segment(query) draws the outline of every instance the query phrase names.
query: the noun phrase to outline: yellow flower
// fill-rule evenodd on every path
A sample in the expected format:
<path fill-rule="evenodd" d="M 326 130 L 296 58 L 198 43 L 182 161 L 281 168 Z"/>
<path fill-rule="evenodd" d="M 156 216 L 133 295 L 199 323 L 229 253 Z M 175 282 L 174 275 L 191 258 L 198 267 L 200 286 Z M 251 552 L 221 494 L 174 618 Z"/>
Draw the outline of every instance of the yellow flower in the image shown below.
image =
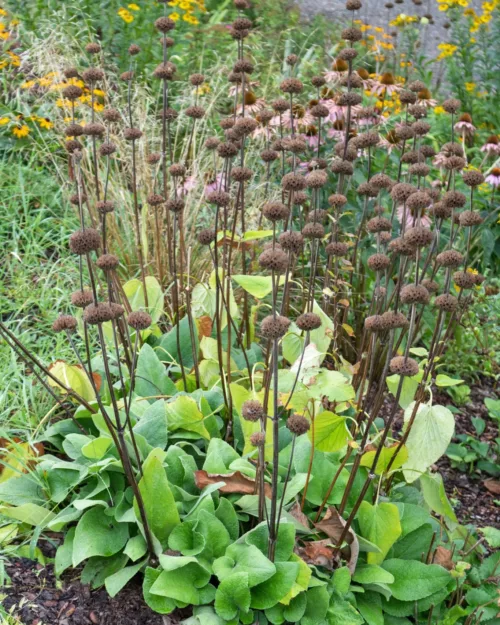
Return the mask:
<path fill-rule="evenodd" d="M 95 104 L 94 102 L 94 107 L 93 107 L 96 112 L 100 112 L 105 109 L 104 104 L 96 102 Z"/>
<path fill-rule="evenodd" d="M 448 57 L 452 56 L 456 51 L 458 48 L 458 46 L 451 44 L 446 43 L 442 43 L 437 46 L 440 51 L 441 51 L 437 58 L 437 60 L 441 60 Z"/>
<path fill-rule="evenodd" d="M 469 83 L 465 83 L 465 87 L 466 91 L 470 93 L 473 92 L 476 86 L 476 83 L 472 82 L 467 82 Z"/>
<path fill-rule="evenodd" d="M 38 117 L 36 120 L 40 126 L 41 128 L 49 130 L 53 128 L 54 124 L 50 120 L 46 118 Z"/>
<path fill-rule="evenodd" d="M 117 13 L 126 23 L 130 23 L 134 20 L 134 16 L 126 9 L 124 8 L 120 8 Z"/>
<path fill-rule="evenodd" d="M 128 5 L 128 9 L 135 11 L 139 11 L 140 9 L 140 8 L 137 4 L 133 3 L 129 4 Z"/>
<path fill-rule="evenodd" d="M 0 8 L 0 16 L 8 16 L 7 11 L 4 10 L 6 9 Z"/>
<path fill-rule="evenodd" d="M 193 15 L 187 14 L 187 13 L 183 15 L 183 20 L 190 24 L 194 25 L 198 25 L 199 24 L 199 20 Z"/>
<path fill-rule="evenodd" d="M 19 125 L 14 127 L 12 131 L 13 134 L 18 138 L 23 138 L 27 136 L 30 132 L 30 130 L 28 126 L 24 124 L 19 126 Z"/>
<path fill-rule="evenodd" d="M 4 116 L 0 118 L 0 126 L 2 126 L 7 124 L 11 121 L 10 120 L 9 118 Z"/>
<path fill-rule="evenodd" d="M 26 81 L 21 84 L 21 89 L 29 89 L 35 86 L 36 85 L 36 81 L 34 80 L 28 80 L 30 81 Z"/>
<path fill-rule="evenodd" d="M 172 13 L 171 13 L 169 17 L 174 21 L 178 21 L 180 18 L 180 14 L 176 12 Z"/>
<path fill-rule="evenodd" d="M 441 106 L 438 106 L 434 107 L 434 113 L 437 115 L 445 114 L 446 113 L 445 109 Z"/>

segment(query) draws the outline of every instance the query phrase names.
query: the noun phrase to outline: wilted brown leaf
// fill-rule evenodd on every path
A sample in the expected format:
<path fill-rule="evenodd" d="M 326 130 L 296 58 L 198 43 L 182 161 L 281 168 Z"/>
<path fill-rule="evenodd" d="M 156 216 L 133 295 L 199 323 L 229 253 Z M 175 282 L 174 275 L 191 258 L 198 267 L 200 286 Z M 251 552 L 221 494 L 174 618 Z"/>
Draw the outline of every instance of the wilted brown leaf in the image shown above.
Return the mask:
<path fill-rule="evenodd" d="M 308 517 L 302 512 L 300 504 L 297 502 L 289 509 L 289 514 L 294 518 L 302 525 L 306 528 L 310 530 L 310 523 Z"/>
<path fill-rule="evenodd" d="M 255 481 L 245 476 L 239 471 L 228 474 L 210 474 L 203 470 L 199 470 L 195 472 L 195 479 L 196 485 L 200 490 L 208 486 L 220 482 L 225 482 L 225 485 L 219 489 L 221 493 L 226 494 L 236 493 L 239 494 L 256 494 L 258 489 Z M 264 489 L 266 497 L 271 498 L 271 486 L 266 483 Z"/>
<path fill-rule="evenodd" d="M 435 550 L 432 563 L 440 565 L 448 570 L 454 569 L 454 564 L 452 560 L 452 552 L 448 549 L 442 546 L 438 546 Z"/>
<path fill-rule="evenodd" d="M 323 519 L 318 523 L 314 524 L 317 529 L 326 534 L 334 545 L 337 544 L 342 535 L 346 522 L 334 507 L 330 505 Z M 345 537 L 345 541 L 349 546 L 350 553 L 347 562 L 347 566 L 352 573 L 354 573 L 359 554 L 359 542 L 354 532 L 350 528 Z"/>
<path fill-rule="evenodd" d="M 197 320 L 199 335 L 200 338 L 205 337 L 211 337 L 213 323 L 211 318 L 207 315 L 203 315 Z"/>
<path fill-rule="evenodd" d="M 328 540 L 306 542 L 303 546 L 296 547 L 295 552 L 308 564 L 325 567 L 330 570 L 333 569 L 336 558 L 334 554 L 334 550 L 331 545 L 331 541 L 327 539 Z"/>
<path fill-rule="evenodd" d="M 500 481 L 498 480 L 488 479 L 483 481 L 483 484 L 488 491 L 494 494 L 499 495 L 500 495 Z"/>
<path fill-rule="evenodd" d="M 239 250 L 249 251 L 253 247 L 254 242 L 248 241 L 243 241 L 236 239 L 232 241 L 231 238 L 226 236 L 227 237 L 223 237 L 218 241 L 217 246 L 220 247 L 225 244 L 235 249 L 241 249 Z"/>

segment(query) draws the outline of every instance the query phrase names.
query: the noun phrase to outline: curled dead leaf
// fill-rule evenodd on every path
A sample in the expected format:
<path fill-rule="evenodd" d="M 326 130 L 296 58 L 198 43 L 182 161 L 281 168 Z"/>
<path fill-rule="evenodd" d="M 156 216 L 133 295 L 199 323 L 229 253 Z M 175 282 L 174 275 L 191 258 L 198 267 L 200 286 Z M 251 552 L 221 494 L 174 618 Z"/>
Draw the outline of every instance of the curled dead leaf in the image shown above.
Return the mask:
<path fill-rule="evenodd" d="M 438 546 L 435 551 L 433 557 L 432 563 L 437 564 L 448 570 L 454 570 L 454 564 L 452 558 L 452 552 L 448 549 L 442 546 Z"/>
<path fill-rule="evenodd" d="M 258 490 L 258 486 L 254 480 L 245 476 L 239 471 L 227 474 L 210 474 L 203 470 L 199 470 L 195 472 L 195 481 L 196 485 L 200 490 L 208 486 L 222 481 L 226 484 L 219 489 L 221 493 L 226 494 L 236 493 L 239 494 L 257 494 Z M 266 483 L 264 489 L 266 497 L 271 498 L 272 493 L 270 485 Z"/>
<path fill-rule="evenodd" d="M 289 509 L 289 514 L 295 519 L 302 525 L 309 530 L 311 528 L 309 518 L 302 512 L 300 504 L 297 502 Z"/>
<path fill-rule="evenodd" d="M 330 538 L 332 543 L 336 545 L 342 536 L 346 522 L 338 512 L 335 507 L 330 506 L 322 520 L 318 523 L 314 524 L 317 529 L 325 534 Z M 349 547 L 349 553 L 347 557 L 347 566 L 352 575 L 355 570 L 359 554 L 359 542 L 354 532 L 350 528 L 345 537 L 345 541 Z"/>
<path fill-rule="evenodd" d="M 304 543 L 303 546 L 297 546 L 294 552 L 298 555 L 308 564 L 316 566 L 321 566 L 330 570 L 334 569 L 334 564 L 339 559 L 335 555 L 334 549 L 331 544 L 331 541 L 327 539 L 328 540 L 314 541 Z"/>
<path fill-rule="evenodd" d="M 212 320 L 209 316 L 205 315 L 197 319 L 198 330 L 199 334 L 199 338 L 206 337 L 210 337 L 212 333 L 212 328 L 213 324 Z"/>

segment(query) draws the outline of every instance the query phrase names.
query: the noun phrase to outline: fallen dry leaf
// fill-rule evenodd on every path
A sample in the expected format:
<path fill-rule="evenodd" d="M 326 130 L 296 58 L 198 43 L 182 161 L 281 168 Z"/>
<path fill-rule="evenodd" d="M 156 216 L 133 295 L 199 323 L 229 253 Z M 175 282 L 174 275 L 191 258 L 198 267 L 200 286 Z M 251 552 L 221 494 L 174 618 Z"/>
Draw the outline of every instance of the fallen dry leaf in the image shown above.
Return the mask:
<path fill-rule="evenodd" d="M 13 477 L 17 477 L 21 473 L 25 473 L 34 466 L 36 459 L 44 454 L 44 447 L 42 443 L 36 443 L 32 445 L 15 436 L 12 440 L 0 438 L 0 483 Z"/>
<path fill-rule="evenodd" d="M 500 495 L 500 481 L 498 480 L 488 479 L 483 481 L 483 484 L 488 491 L 494 494 L 499 495 Z"/>
<path fill-rule="evenodd" d="M 247 477 L 238 471 L 228 474 L 210 474 L 203 470 L 199 470 L 195 472 L 195 479 L 196 485 L 200 490 L 208 486 L 220 482 L 225 482 L 225 485 L 219 489 L 221 493 L 226 494 L 236 493 L 239 494 L 256 494 L 258 489 L 255 480 Z M 266 483 L 264 489 L 266 497 L 271 498 L 272 492 L 271 486 Z"/>
<path fill-rule="evenodd" d="M 327 539 L 326 540 L 306 542 L 303 546 L 297 546 L 294 552 L 298 555 L 308 564 L 325 567 L 331 571 L 334 567 L 334 563 L 339 558 L 334 555 L 334 549 L 331 545 L 331 541 Z"/>
<path fill-rule="evenodd" d="M 302 512 L 300 504 L 297 502 L 289 509 L 289 514 L 294 518 L 302 525 L 306 528 L 310 530 L 310 522 L 307 516 Z"/>
<path fill-rule="evenodd" d="M 448 570 L 454 570 L 454 564 L 452 560 L 452 552 L 448 549 L 442 546 L 438 546 L 435 551 L 433 558 L 432 563 L 440 565 L 444 568 Z"/>
<path fill-rule="evenodd" d="M 211 337 L 213 323 L 210 317 L 206 315 L 200 317 L 197 321 L 199 334 L 199 338 L 206 337 Z"/>
<path fill-rule="evenodd" d="M 341 537 L 346 523 L 335 507 L 330 506 L 327 511 L 323 519 L 318 523 L 314 524 L 316 528 L 327 535 L 335 546 Z M 347 562 L 347 566 L 353 575 L 355 570 L 359 554 L 359 542 L 354 532 L 350 528 L 345 537 L 346 542 L 349 546 L 349 554 Z"/>

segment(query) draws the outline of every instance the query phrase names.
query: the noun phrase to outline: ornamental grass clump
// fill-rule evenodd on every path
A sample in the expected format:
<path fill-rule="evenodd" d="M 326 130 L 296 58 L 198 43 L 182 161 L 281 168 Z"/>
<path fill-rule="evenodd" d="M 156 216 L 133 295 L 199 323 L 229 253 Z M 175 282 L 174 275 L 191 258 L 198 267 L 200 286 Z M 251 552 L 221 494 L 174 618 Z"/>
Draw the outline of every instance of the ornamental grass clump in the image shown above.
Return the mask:
<path fill-rule="evenodd" d="M 129 49 L 130 65 L 101 113 L 91 103 L 89 119 L 76 118 L 77 85 L 64 89 L 71 113 L 64 132 L 72 187 L 69 200 L 77 209 L 81 224 L 67 242 L 79 268 L 79 282 L 53 327 L 66 335 L 76 359 L 46 367 L 0 321 L 0 333 L 22 359 L 28 360 L 59 406 L 79 405 L 66 419 L 52 423 L 43 438 L 74 464 L 69 478 L 55 455 L 43 455 L 33 472 L 50 476 L 43 491 L 44 529 L 66 532 L 55 561 L 57 574 L 85 562 L 85 579 L 115 595 L 140 571 L 147 605 L 163 615 L 186 610 L 201 623 L 212 614 L 215 623 L 336 623 L 339 613 L 354 623 L 370 622 L 370 611 L 431 622 L 461 605 L 467 567 L 482 559 L 473 535 L 460 529 L 434 466 L 454 434 L 454 414 L 433 402 L 432 385 L 454 383 L 437 369 L 456 328 L 484 279 L 473 267 L 471 251 L 478 231 L 488 219 L 476 197 L 485 177 L 469 165 L 466 142 L 456 143 L 455 119 L 461 104 L 448 101 L 449 129 L 438 160 L 428 108 L 416 99 L 428 87 L 417 80 L 403 86 L 389 72 L 370 82 L 370 96 L 358 61 L 363 34 L 354 21 L 342 33 L 334 72 L 308 77 L 299 54 L 288 54 L 270 101 L 254 97 L 252 46 L 246 43 L 254 29 L 247 0 L 235 0 L 235 17 L 227 32 L 234 41 L 234 58 L 227 62 L 230 103 L 206 107 L 200 96 L 211 70 L 183 77 L 181 63 L 174 64 L 175 28 L 167 2 L 154 24 L 163 60 L 151 73 L 158 83 L 155 114 L 144 123 L 134 116 L 135 60 L 142 52 L 134 43 Z M 119 220 L 119 202 L 109 194 L 116 172 L 128 180 L 121 196 L 133 209 L 132 251 L 119 249 L 112 224 Z M 107 72 L 101 47 L 92 41 L 87 47 L 87 70 L 76 69 L 92 97 Z M 210 162 L 211 171 L 202 193 L 203 215 L 192 234 L 186 226 L 195 200 L 192 191 L 202 162 Z M 371 97 L 391 91 L 400 93 L 401 113 L 384 116 Z M 136 260 L 135 275 L 124 275 L 123 253 Z M 201 276 L 192 271 L 194 255 L 203 259 Z M 355 15 L 362 2 L 349 0 L 346 8 Z M 0 499 L 17 504 L 4 485 Z M 200 147 L 200 124 L 211 130 Z M 404 427 L 395 427 L 403 409 Z"/>

